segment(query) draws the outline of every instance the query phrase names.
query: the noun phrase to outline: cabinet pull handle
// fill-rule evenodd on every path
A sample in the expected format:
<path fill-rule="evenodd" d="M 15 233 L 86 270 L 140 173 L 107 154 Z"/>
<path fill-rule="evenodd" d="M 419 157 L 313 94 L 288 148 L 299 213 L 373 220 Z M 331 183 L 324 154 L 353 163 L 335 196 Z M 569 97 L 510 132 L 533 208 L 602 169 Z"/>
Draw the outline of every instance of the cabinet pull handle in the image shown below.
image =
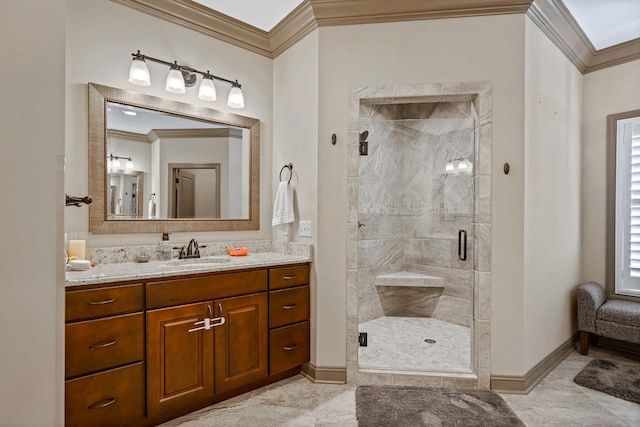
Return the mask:
<path fill-rule="evenodd" d="M 223 309 L 221 303 L 218 304 L 219 315 L 222 316 L 223 314 Z"/>
<path fill-rule="evenodd" d="M 116 396 L 112 398 L 108 398 L 104 400 L 95 403 L 88 406 L 88 409 L 97 409 L 106 407 L 111 405 L 117 401 L 117 400 Z"/>
<path fill-rule="evenodd" d="M 105 348 L 114 345 L 118 343 L 118 340 L 114 340 L 110 341 L 107 341 L 100 343 L 90 345 L 89 348 L 94 349 Z"/>
<path fill-rule="evenodd" d="M 283 348 L 284 350 L 289 351 L 296 349 L 299 346 L 296 344 L 292 345 L 284 346 Z"/>
<path fill-rule="evenodd" d="M 297 304 L 286 304 L 288 305 L 283 305 L 283 309 L 293 309 L 297 307 Z"/>
<path fill-rule="evenodd" d="M 283 276 L 283 280 L 289 280 L 294 279 L 298 276 L 294 275 L 286 275 L 288 276 Z"/>
<path fill-rule="evenodd" d="M 86 303 L 89 305 L 102 305 L 112 303 L 116 301 L 116 298 L 100 301 L 90 301 Z"/>
<path fill-rule="evenodd" d="M 210 305 L 207 305 L 208 313 L 209 313 L 209 317 L 211 317 L 212 319 L 213 315 L 212 310 Z"/>

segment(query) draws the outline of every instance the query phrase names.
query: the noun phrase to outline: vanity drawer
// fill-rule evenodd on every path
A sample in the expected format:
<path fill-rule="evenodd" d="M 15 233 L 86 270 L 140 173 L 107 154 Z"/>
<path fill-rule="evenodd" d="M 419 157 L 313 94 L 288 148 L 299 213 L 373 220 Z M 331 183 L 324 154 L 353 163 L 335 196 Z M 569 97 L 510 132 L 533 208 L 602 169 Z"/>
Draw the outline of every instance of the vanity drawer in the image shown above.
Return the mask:
<path fill-rule="evenodd" d="M 99 317 L 142 310 L 144 309 L 144 292 L 142 283 L 132 285 L 118 286 L 96 289 L 70 291 L 66 292 L 66 321 L 78 320 Z"/>
<path fill-rule="evenodd" d="M 269 269 L 269 287 L 271 290 L 291 287 L 308 284 L 309 282 L 309 265 L 302 265 L 300 266 L 278 268 Z"/>
<path fill-rule="evenodd" d="M 142 313 L 137 313 L 108 318 L 65 324 L 65 374 L 67 378 L 142 360 L 144 344 L 144 320 Z"/>
<path fill-rule="evenodd" d="M 147 283 L 146 296 L 146 302 L 147 308 L 157 308 L 241 295 L 261 292 L 267 290 L 267 270 L 257 270 L 247 272 L 212 275 L 212 276 Z"/>
<path fill-rule="evenodd" d="M 309 298 L 310 300 L 309 285 L 281 290 L 271 291 L 269 294 L 269 327 L 273 328 L 306 320 L 310 318 L 310 307 Z"/>
<path fill-rule="evenodd" d="M 310 360 L 310 337 L 310 324 L 307 320 L 306 322 L 271 330 L 270 333 L 270 374 L 281 372 L 301 365 Z"/>
<path fill-rule="evenodd" d="M 124 426 L 138 423 L 142 420 L 144 412 L 143 401 L 144 391 L 143 387 L 144 379 L 144 372 L 142 363 L 120 368 L 71 380 L 65 381 L 65 426 L 95 426 Z"/>

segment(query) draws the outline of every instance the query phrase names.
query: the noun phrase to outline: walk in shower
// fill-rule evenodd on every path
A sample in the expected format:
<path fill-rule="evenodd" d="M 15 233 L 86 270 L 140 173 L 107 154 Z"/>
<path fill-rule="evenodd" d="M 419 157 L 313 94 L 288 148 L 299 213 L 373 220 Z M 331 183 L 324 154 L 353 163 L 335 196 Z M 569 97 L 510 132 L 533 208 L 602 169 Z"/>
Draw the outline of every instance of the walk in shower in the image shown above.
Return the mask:
<path fill-rule="evenodd" d="M 362 334 L 358 357 L 360 368 L 418 371 L 471 372 L 471 327 L 473 295 L 473 214 L 474 204 L 473 177 L 476 115 L 470 99 L 450 102 L 388 103 L 362 103 L 360 107 L 360 133 L 358 239 L 358 332 Z"/>
<path fill-rule="evenodd" d="M 470 82 L 352 88 L 349 100 L 349 132 L 347 164 L 347 379 L 363 383 L 475 387 L 488 388 L 490 375 L 491 195 L 491 84 L 487 82 Z"/>

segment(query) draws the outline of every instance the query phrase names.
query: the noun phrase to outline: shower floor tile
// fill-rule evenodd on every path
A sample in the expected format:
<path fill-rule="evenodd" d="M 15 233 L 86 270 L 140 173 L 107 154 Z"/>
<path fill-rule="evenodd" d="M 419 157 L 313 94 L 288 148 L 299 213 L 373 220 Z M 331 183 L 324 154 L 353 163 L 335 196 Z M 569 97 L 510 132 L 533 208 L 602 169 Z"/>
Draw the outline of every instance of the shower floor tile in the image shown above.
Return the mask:
<path fill-rule="evenodd" d="M 368 347 L 359 347 L 358 358 L 358 364 L 360 368 L 371 369 L 384 369 L 406 371 L 427 371 L 465 373 L 471 372 L 470 355 L 470 328 L 431 318 L 403 317 L 383 317 L 359 324 L 359 332 L 367 332 Z M 426 339 L 435 340 L 435 343 L 426 343 Z"/>

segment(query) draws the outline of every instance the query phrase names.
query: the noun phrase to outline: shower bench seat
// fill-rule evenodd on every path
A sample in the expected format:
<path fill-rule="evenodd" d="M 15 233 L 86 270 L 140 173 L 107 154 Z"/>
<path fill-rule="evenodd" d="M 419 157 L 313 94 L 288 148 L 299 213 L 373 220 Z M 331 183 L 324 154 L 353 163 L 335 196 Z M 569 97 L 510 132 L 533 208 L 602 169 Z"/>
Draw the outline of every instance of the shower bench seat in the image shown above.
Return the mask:
<path fill-rule="evenodd" d="M 444 278 L 417 273 L 402 271 L 399 272 L 376 276 L 375 281 L 375 286 L 404 287 L 444 288 Z"/>

